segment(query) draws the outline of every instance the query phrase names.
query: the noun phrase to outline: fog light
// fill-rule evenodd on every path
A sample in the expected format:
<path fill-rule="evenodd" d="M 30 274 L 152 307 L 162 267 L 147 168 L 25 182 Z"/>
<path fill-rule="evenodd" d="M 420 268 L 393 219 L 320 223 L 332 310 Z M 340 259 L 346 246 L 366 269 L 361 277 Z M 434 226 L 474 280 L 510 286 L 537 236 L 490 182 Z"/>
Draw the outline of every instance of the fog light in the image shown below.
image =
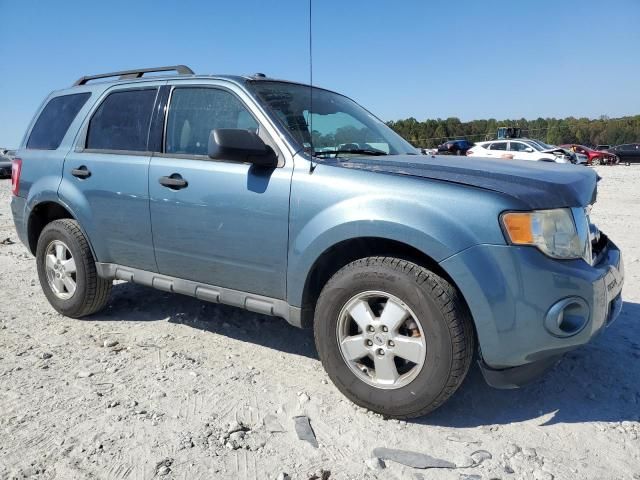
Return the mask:
<path fill-rule="evenodd" d="M 577 334 L 585 327 L 588 322 L 590 313 L 588 305 L 585 300 L 579 297 L 570 297 L 559 301 L 550 308 L 544 320 L 544 325 L 548 332 L 557 337 L 569 337 Z"/>

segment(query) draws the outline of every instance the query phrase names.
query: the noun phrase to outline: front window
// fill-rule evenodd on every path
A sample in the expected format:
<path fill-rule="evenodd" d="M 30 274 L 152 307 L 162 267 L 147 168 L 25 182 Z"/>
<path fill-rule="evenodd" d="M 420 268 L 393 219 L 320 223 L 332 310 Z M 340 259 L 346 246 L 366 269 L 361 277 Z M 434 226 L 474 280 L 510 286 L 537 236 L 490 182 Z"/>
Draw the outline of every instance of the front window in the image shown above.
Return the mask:
<path fill-rule="evenodd" d="M 215 88 L 197 87 L 174 88 L 169 108 L 165 140 L 165 153 L 207 156 L 208 143 L 211 130 L 221 128 L 244 129 L 258 131 L 258 123 L 235 95 L 227 91 Z"/>
<path fill-rule="evenodd" d="M 330 91 L 292 83 L 260 80 L 248 83 L 258 98 L 278 119 L 282 125 L 307 152 L 320 156 L 335 154 L 383 155 L 416 154 L 416 149 L 394 132 L 380 120 L 348 98 Z"/>
<path fill-rule="evenodd" d="M 524 143 L 518 142 L 510 142 L 510 146 L 509 150 L 513 151 L 522 152 L 527 152 L 527 150 L 532 148 L 532 147 Z"/>

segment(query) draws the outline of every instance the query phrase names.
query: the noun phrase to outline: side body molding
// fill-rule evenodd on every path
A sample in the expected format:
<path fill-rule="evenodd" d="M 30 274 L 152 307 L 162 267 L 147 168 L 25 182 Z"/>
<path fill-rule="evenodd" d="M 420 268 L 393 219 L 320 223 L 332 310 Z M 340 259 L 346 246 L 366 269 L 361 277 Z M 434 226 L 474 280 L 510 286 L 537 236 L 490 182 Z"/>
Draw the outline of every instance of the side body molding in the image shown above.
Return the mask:
<path fill-rule="evenodd" d="M 271 316 L 281 317 L 294 326 L 301 327 L 300 309 L 289 305 L 286 301 L 254 294 L 182 279 L 148 271 L 132 268 L 111 263 L 104 263 L 96 262 L 97 273 L 101 278 L 122 280 L 155 288 L 164 291 L 178 293 L 194 297 L 204 301 L 224 304 L 241 308 L 249 311 Z"/>

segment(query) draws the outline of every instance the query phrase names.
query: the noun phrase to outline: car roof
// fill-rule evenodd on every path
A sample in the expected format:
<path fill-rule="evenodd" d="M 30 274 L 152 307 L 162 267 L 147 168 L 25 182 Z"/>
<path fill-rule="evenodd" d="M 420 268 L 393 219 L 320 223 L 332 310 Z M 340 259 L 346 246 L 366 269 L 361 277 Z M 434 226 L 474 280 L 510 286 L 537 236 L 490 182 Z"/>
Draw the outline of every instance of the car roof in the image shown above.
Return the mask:
<path fill-rule="evenodd" d="M 77 91 L 98 90 L 106 90 L 112 86 L 123 85 L 135 85 L 153 81 L 194 80 L 221 80 L 231 82 L 242 86 L 248 82 L 271 81 L 307 86 L 309 84 L 282 79 L 272 78 L 262 73 L 257 73 L 250 75 L 204 74 L 195 74 L 192 69 L 184 65 L 176 65 L 151 68 L 143 68 L 131 70 L 103 73 L 92 75 L 82 76 L 69 88 L 54 91 L 52 95 L 67 94 Z M 163 72 L 177 72 L 175 73 L 165 73 Z"/>

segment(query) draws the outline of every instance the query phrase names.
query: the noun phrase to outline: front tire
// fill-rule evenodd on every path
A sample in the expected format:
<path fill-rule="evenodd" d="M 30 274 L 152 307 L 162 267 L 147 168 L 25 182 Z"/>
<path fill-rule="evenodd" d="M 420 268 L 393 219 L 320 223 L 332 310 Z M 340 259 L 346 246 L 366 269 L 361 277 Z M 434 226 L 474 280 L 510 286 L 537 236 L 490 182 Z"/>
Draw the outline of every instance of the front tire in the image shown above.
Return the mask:
<path fill-rule="evenodd" d="M 350 263 L 335 274 L 324 287 L 316 305 L 314 328 L 316 346 L 324 368 L 338 389 L 357 405 L 392 418 L 410 418 L 425 415 L 442 405 L 458 388 L 467 374 L 472 359 L 474 347 L 473 327 L 465 305 L 457 291 L 447 280 L 412 262 L 390 257 L 370 257 Z"/>
<path fill-rule="evenodd" d="M 102 309 L 108 300 L 112 285 L 112 281 L 98 277 L 95 265 L 95 261 L 88 243 L 77 222 L 70 219 L 60 219 L 49 223 L 43 230 L 38 240 L 36 255 L 37 268 L 40 284 L 49 302 L 56 311 L 68 317 L 79 318 L 92 314 Z"/>

